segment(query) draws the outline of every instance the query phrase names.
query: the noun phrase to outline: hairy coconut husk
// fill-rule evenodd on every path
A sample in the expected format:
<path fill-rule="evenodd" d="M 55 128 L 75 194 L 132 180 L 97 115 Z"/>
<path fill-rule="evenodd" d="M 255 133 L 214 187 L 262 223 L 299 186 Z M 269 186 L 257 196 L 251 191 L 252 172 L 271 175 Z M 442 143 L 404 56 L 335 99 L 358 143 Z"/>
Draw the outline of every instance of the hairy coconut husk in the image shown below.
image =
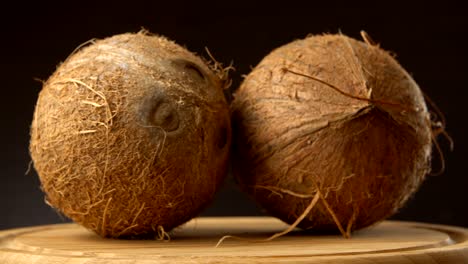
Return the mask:
<path fill-rule="evenodd" d="M 223 94 L 224 81 L 198 57 L 164 37 L 149 35 L 142 32 L 135 34 L 124 34 L 97 41 L 71 55 L 44 84 L 37 103 L 31 130 L 30 151 L 48 203 L 73 220 L 105 237 L 151 237 L 170 230 L 196 216 L 211 200 L 226 174 L 231 136 L 229 109 Z"/>
<path fill-rule="evenodd" d="M 232 108 L 234 143 L 234 170 L 236 177 L 245 190 L 263 207 L 271 214 L 290 224 L 298 220 L 300 228 L 327 231 L 339 229 L 346 236 L 353 230 L 368 226 L 395 213 L 416 190 L 430 169 L 431 139 L 431 121 L 420 89 L 408 73 L 388 53 L 369 41 L 361 42 L 342 35 L 321 35 L 295 41 L 276 49 L 263 59 L 246 78 L 239 89 L 235 92 Z M 317 196 L 319 201 L 314 208 L 309 207 Z"/>

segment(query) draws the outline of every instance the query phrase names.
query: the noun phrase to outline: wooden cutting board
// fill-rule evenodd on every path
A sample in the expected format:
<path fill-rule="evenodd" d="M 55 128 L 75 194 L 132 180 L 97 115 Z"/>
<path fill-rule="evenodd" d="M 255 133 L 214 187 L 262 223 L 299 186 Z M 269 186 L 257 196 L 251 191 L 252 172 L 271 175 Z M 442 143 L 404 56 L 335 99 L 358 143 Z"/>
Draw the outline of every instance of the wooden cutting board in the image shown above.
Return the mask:
<path fill-rule="evenodd" d="M 354 233 L 351 239 L 345 239 L 338 235 L 314 235 L 296 231 L 269 242 L 250 242 L 231 239 L 226 240 L 218 247 L 214 247 L 222 236 L 228 234 L 257 239 L 265 238 L 274 233 L 285 229 L 286 225 L 276 219 L 267 217 L 243 217 L 209 218 L 205 217 L 193 220 L 182 227 L 172 232 L 170 241 L 146 240 L 124 240 L 104 239 L 75 224 L 60 224 L 0 231 L 0 264 L 25 263 L 31 264 L 44 263 L 90 264 L 125 263 L 139 264 L 144 263 L 351 263 L 356 264 L 385 263 L 422 263 L 426 264 L 441 263 L 468 263 L 468 229 L 448 226 L 406 222 L 387 221 L 370 228 Z"/>

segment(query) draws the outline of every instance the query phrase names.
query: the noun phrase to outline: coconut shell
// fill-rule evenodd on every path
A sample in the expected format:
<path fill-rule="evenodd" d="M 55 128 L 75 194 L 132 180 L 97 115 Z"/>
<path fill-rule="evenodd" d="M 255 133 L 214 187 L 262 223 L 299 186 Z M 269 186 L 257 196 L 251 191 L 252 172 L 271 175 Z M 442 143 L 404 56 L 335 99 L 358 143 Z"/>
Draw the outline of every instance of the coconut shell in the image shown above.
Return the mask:
<path fill-rule="evenodd" d="M 229 108 L 223 94 L 224 82 L 204 61 L 185 49 L 163 37 L 139 33 L 117 35 L 103 40 L 99 40 L 71 55 L 44 84 L 38 99 L 31 129 L 30 151 L 48 203 L 69 218 L 105 237 L 153 237 L 170 230 L 196 216 L 211 200 L 226 174 L 231 138 Z"/>
<path fill-rule="evenodd" d="M 341 35 L 320 35 L 294 41 L 273 51 L 255 67 L 235 93 L 232 108 L 234 143 L 234 172 L 243 189 L 271 214 L 290 224 L 307 212 L 298 227 L 326 232 L 340 230 L 346 234 L 385 219 L 397 211 L 417 189 L 430 169 L 431 141 L 431 123 L 423 96 L 417 84 L 389 53 L 370 43 L 366 43 Z M 318 193 L 320 199 L 308 214 L 306 209 Z"/>

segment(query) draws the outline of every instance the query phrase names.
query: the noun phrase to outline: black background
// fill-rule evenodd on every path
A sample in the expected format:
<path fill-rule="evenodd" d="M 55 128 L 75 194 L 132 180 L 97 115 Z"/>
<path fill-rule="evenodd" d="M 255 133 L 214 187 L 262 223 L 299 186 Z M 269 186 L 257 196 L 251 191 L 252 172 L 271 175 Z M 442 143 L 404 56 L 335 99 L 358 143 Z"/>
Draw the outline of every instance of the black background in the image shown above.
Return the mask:
<path fill-rule="evenodd" d="M 1 57 L 0 61 L 1 117 L 0 141 L 1 146 L 0 169 L 0 229 L 66 221 L 44 203 L 37 176 L 34 171 L 25 176 L 30 160 L 28 152 L 29 130 L 35 103 L 42 84 L 34 78 L 45 80 L 66 57 L 80 44 L 92 38 L 102 38 L 124 32 L 137 32 L 143 27 L 153 32 L 164 35 L 206 57 L 205 47 L 209 47 L 216 59 L 227 64 L 232 60 L 237 70 L 233 74 L 233 89 L 238 86 L 244 74 L 272 49 L 295 39 L 305 37 L 308 33 L 316 34 L 326 32 L 336 33 L 340 30 L 345 34 L 359 39 L 360 29 L 364 29 L 385 49 L 395 52 L 399 61 L 414 77 L 424 92 L 436 102 L 448 120 L 448 131 L 455 141 L 455 150 L 450 152 L 446 142 L 441 141 L 448 167 L 442 176 L 429 176 L 416 195 L 394 218 L 399 219 L 458 225 L 468 227 L 468 179 L 466 175 L 468 144 L 466 140 L 468 119 L 466 113 L 468 81 L 467 50 L 468 19 L 464 7 L 446 4 L 437 6 L 396 4 L 359 8 L 339 5 L 322 8 L 313 3 L 306 5 L 283 2 L 254 6 L 250 3 L 221 2 L 216 6 L 201 6 L 197 3 L 188 4 L 181 2 L 163 5 L 157 1 L 151 4 L 128 1 L 125 6 L 116 2 L 106 4 L 75 2 L 71 5 L 65 6 L 19 2 L 13 7 L 2 7 L 1 22 Z M 205 211 L 203 215 L 261 215 L 262 211 L 243 194 L 239 191 L 230 177 L 211 206 Z"/>

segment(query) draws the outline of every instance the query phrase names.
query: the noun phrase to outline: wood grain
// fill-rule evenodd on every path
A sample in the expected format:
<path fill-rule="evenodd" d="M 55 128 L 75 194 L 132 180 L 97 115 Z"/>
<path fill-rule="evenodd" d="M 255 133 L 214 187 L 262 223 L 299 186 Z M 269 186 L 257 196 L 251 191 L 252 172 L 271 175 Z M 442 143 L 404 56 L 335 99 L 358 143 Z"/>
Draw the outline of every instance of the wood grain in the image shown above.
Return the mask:
<path fill-rule="evenodd" d="M 355 264 L 420 263 L 428 264 L 437 263 L 468 263 L 468 229 L 448 226 L 417 223 L 388 221 L 367 229 L 353 233 L 352 239 L 345 239 L 338 235 L 324 235 L 312 234 L 296 231 L 270 242 L 251 242 L 228 239 L 215 249 L 216 244 L 223 235 L 235 235 L 253 239 L 261 239 L 285 229 L 286 225 L 276 219 L 267 217 L 228 217 L 224 218 L 201 218 L 195 219 L 171 233 L 171 241 L 145 240 L 122 240 L 104 239 L 75 224 L 61 224 L 0 231 L 0 263 L 10 264 L 17 263 L 54 263 L 85 264 L 130 263 L 134 264 L 147 263 L 351 263 Z"/>

